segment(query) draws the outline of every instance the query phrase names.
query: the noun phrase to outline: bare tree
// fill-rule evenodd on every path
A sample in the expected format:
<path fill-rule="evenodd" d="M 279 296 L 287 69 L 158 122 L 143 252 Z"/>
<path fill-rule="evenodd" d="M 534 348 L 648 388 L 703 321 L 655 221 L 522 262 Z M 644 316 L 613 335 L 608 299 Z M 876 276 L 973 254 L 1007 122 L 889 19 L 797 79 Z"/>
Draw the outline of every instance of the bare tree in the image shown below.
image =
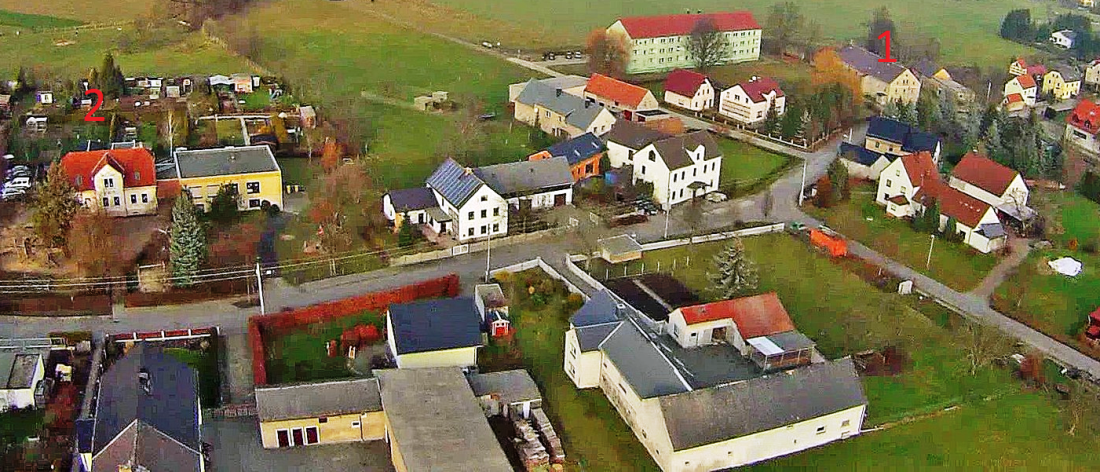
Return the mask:
<path fill-rule="evenodd" d="M 116 272 L 126 270 L 119 262 L 121 242 L 116 226 L 106 214 L 100 209 L 92 210 L 85 208 L 80 208 L 76 213 L 72 221 L 67 242 L 68 251 L 83 276 L 94 277 L 116 275 Z"/>
<path fill-rule="evenodd" d="M 974 375 L 979 369 L 988 365 L 994 358 L 1003 356 L 1010 352 L 1012 341 L 998 330 L 983 324 L 975 322 L 968 322 L 962 328 L 964 347 L 969 365 L 969 374 Z"/>
<path fill-rule="evenodd" d="M 629 59 L 629 51 L 626 40 L 621 34 L 611 33 L 601 29 L 591 31 L 587 39 L 587 64 L 590 73 L 599 73 L 613 77 L 622 78 L 625 74 L 626 65 Z"/>
<path fill-rule="evenodd" d="M 694 26 L 688 39 L 687 51 L 698 71 L 703 72 L 725 61 L 729 49 L 729 43 L 724 35 L 719 31 L 713 18 L 705 17 L 698 20 Z"/>

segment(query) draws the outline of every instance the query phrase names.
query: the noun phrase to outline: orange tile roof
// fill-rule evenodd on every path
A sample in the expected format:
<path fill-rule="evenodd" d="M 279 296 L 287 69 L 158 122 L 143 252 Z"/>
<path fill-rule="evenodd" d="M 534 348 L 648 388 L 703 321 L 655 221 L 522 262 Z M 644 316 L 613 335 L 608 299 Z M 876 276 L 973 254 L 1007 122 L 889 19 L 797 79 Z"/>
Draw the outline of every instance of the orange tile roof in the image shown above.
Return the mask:
<path fill-rule="evenodd" d="M 1087 99 L 1083 99 L 1078 104 L 1074 110 L 1066 117 L 1066 122 L 1074 127 L 1093 135 L 1100 131 L 1100 106 L 1093 102 Z"/>
<path fill-rule="evenodd" d="M 650 93 L 648 89 L 634 85 L 597 73 L 591 76 L 585 88 L 585 92 L 593 94 L 601 98 L 615 102 L 619 104 L 631 107 L 635 107 L 639 106 L 642 100 Z"/>
<path fill-rule="evenodd" d="M 679 308 L 685 320 L 688 325 L 723 319 L 732 319 L 741 335 L 745 339 L 795 330 L 794 324 L 774 291 L 758 295 Z"/>
<path fill-rule="evenodd" d="M 926 151 L 916 153 L 904 156 L 900 158 L 910 181 L 913 187 L 921 187 L 929 184 L 933 182 L 940 182 L 940 177 L 936 166 L 933 161 L 930 153 Z"/>
<path fill-rule="evenodd" d="M 1018 82 L 1023 89 L 1033 88 L 1037 86 L 1034 78 L 1029 75 L 1023 75 L 1017 76 L 1013 79 Z"/>
<path fill-rule="evenodd" d="M 957 178 L 998 196 L 1003 195 L 1019 173 L 1014 170 L 991 160 L 974 152 L 968 152 L 953 170 L 952 175 Z"/>
<path fill-rule="evenodd" d="M 960 223 L 974 229 L 991 207 L 988 204 L 938 181 L 934 184 L 922 186 L 912 199 L 924 206 L 929 206 L 934 201 L 939 203 L 939 210 L 940 214 L 953 218 Z"/>
<path fill-rule="evenodd" d="M 109 165 L 119 171 L 123 176 L 123 187 L 139 187 L 156 185 L 156 175 L 153 156 L 147 148 L 131 148 L 80 152 L 71 152 L 62 157 L 60 164 L 64 170 L 69 180 L 78 191 L 94 190 L 94 184 L 93 179 L 96 173 L 104 167 Z"/>

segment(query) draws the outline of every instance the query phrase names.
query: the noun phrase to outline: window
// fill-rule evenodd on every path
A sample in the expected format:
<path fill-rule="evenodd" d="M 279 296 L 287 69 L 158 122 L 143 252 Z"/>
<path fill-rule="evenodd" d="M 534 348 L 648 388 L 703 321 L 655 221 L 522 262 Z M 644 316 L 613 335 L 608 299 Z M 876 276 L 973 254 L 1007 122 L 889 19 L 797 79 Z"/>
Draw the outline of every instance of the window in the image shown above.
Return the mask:
<path fill-rule="evenodd" d="M 484 202 L 488 200 L 487 196 L 486 195 L 482 195 L 480 198 L 480 201 Z"/>
<path fill-rule="evenodd" d="M 109 206 L 109 200 L 107 197 L 103 197 L 103 206 L 105 207 Z"/>
<path fill-rule="evenodd" d="M 143 193 L 141 196 L 142 203 L 148 203 L 149 201 L 149 197 L 147 193 Z"/>
<path fill-rule="evenodd" d="M 550 116 L 550 111 L 548 110 L 546 112 L 545 110 L 545 115 L 548 119 Z"/>
<path fill-rule="evenodd" d="M 817 434 L 824 434 L 826 430 L 826 428 L 825 426 L 821 426 L 817 428 L 816 433 Z"/>
<path fill-rule="evenodd" d="M 114 186 L 114 182 L 113 178 L 105 178 L 103 182 L 104 183 L 104 187 L 109 188 L 113 188 Z"/>
<path fill-rule="evenodd" d="M 850 420 L 846 419 L 842 421 L 841 426 L 842 427 L 846 427 L 850 426 Z"/>
<path fill-rule="evenodd" d="M 327 417 L 322 417 L 318 418 L 318 423 L 322 423 L 321 424 L 327 423 L 328 420 Z"/>
<path fill-rule="evenodd" d="M 120 206 L 120 197 L 116 196 L 114 197 L 113 198 L 113 205 L 116 206 Z"/>
<path fill-rule="evenodd" d="M 485 234 L 487 233 L 487 225 L 482 225 L 480 228 L 480 234 L 484 235 Z"/>
<path fill-rule="evenodd" d="M 135 171 L 134 174 L 134 180 L 136 181 L 140 181 L 140 173 L 139 171 Z"/>
<path fill-rule="evenodd" d="M 288 447 L 292 444 L 290 444 L 289 434 L 288 430 L 282 429 L 277 431 L 277 439 L 278 447 Z"/>
<path fill-rule="evenodd" d="M 886 182 L 886 187 L 892 187 L 892 181 L 889 179 L 887 179 Z"/>
<path fill-rule="evenodd" d="M 137 202 L 137 195 L 135 194 L 131 194 L 130 197 L 131 204 L 136 204 Z"/>
<path fill-rule="evenodd" d="M 253 194 L 260 193 L 260 182 L 246 182 L 246 192 L 249 194 Z"/>
<path fill-rule="evenodd" d="M 646 174 L 646 168 L 647 167 L 643 166 L 642 165 L 641 172 L 643 175 Z"/>
<path fill-rule="evenodd" d="M 487 210 L 482 208 L 480 216 L 482 218 L 486 218 L 487 216 Z"/>
<path fill-rule="evenodd" d="M 651 161 L 655 161 L 655 155 L 656 155 L 654 150 L 650 150 L 648 155 L 648 159 Z"/>
<path fill-rule="evenodd" d="M 305 444 L 309 445 L 319 443 L 319 435 L 318 428 L 314 426 L 310 426 L 305 428 L 306 436 Z"/>
<path fill-rule="evenodd" d="M 902 194 L 906 194 L 907 190 L 906 187 L 902 186 L 901 188 L 900 186 L 900 193 Z"/>
<path fill-rule="evenodd" d="M 679 175 L 674 173 L 672 176 L 672 182 L 677 182 L 678 176 Z"/>
<path fill-rule="evenodd" d="M 356 428 L 360 427 L 361 423 L 358 421 L 354 421 L 351 423 L 351 427 Z"/>
<path fill-rule="evenodd" d="M 500 209 L 499 207 L 495 207 L 494 209 L 493 207 L 493 216 L 495 217 L 500 215 Z"/>
<path fill-rule="evenodd" d="M 259 199 L 249 199 L 248 202 L 248 207 L 251 208 L 259 208 L 261 205 L 261 200 Z"/>
<path fill-rule="evenodd" d="M 473 229 L 472 227 L 468 229 L 468 236 L 474 236 L 474 227 Z"/>
<path fill-rule="evenodd" d="M 591 173 L 593 170 L 593 165 L 592 163 L 588 163 L 585 167 L 585 173 Z"/>
<path fill-rule="evenodd" d="M 223 186 L 227 187 L 227 190 L 232 192 L 235 194 L 239 194 L 239 185 L 236 183 L 230 183 Z"/>
<path fill-rule="evenodd" d="M 471 212 L 468 212 L 468 220 L 473 220 L 474 218 L 475 213 L 473 211 L 469 211 Z"/>
<path fill-rule="evenodd" d="M 200 212 L 204 212 L 205 210 L 205 205 L 201 203 L 197 203 L 199 204 L 195 204 L 196 210 Z"/>
<path fill-rule="evenodd" d="M 498 223 L 494 223 L 492 226 L 492 231 L 495 232 L 499 232 L 499 225 Z"/>

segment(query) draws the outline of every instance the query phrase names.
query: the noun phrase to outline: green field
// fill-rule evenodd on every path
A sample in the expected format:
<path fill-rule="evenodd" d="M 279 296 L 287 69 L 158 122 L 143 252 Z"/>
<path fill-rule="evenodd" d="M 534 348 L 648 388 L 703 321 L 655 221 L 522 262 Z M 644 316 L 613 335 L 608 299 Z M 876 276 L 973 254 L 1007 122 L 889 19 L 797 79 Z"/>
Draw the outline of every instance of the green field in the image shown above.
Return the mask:
<path fill-rule="evenodd" d="M 1058 9 L 1054 3 L 1037 3 L 1026 0 L 1004 0 L 994 3 L 976 0 L 929 0 L 921 2 L 902 0 L 823 0 L 798 3 L 804 16 L 813 19 L 821 25 L 823 35 L 828 39 L 838 41 L 865 36 L 864 23 L 870 20 L 872 11 L 881 6 L 887 6 L 899 29 L 895 37 L 901 42 L 908 34 L 935 37 L 942 43 L 942 54 L 946 63 L 968 65 L 973 64 L 1002 66 L 1014 55 L 1032 53 L 1032 49 L 1001 39 L 998 35 L 1000 23 L 1007 12 L 1015 8 L 1032 8 L 1032 18 L 1043 17 L 1047 8 Z M 682 13 L 687 9 L 709 11 L 747 9 L 753 12 L 758 22 L 764 23 L 769 8 L 777 0 L 749 0 L 733 3 L 720 0 L 704 0 L 671 3 L 658 0 L 617 0 L 598 2 L 567 0 L 552 2 L 533 2 L 529 0 L 503 0 L 492 2 L 472 0 L 433 0 L 452 9 L 468 11 L 485 18 L 495 19 L 511 25 L 521 25 L 553 31 L 561 44 L 584 45 L 585 35 L 594 28 L 605 28 L 622 16 L 628 16 Z M 488 34 L 490 40 L 515 43 L 519 47 L 529 41 L 522 37 L 496 37 Z"/>
<path fill-rule="evenodd" d="M 937 238 L 933 247 L 930 270 L 926 267 L 928 251 L 931 241 L 930 235 L 914 231 L 907 222 L 886 216 L 884 208 L 874 203 L 874 188 L 865 184 L 853 188 L 851 199 L 828 209 L 822 209 L 807 205 L 806 211 L 847 237 L 858 241 L 912 269 L 925 274 L 950 287 L 963 292 L 973 289 L 998 262 L 998 258 L 993 255 L 980 253 L 964 244 L 947 242 L 942 238 Z"/>
<path fill-rule="evenodd" d="M 313 179 L 313 170 L 309 159 L 299 158 L 278 158 L 277 161 L 282 173 L 282 177 L 285 184 L 309 185 Z"/>
<path fill-rule="evenodd" d="M 53 17 L 33 14 L 21 13 L 5 10 L 0 10 L 0 25 L 22 28 L 40 29 L 45 28 L 53 28 L 75 26 L 83 24 L 83 22 L 71 19 Z"/>
<path fill-rule="evenodd" d="M 19 0 L 0 0 L 0 10 L 14 12 L 72 19 L 84 22 L 115 22 L 131 20 L 138 16 L 150 13 L 153 7 L 159 3 L 154 0 L 112 0 L 100 1 L 78 0 L 55 0 L 41 1 Z"/>
<path fill-rule="evenodd" d="M 793 158 L 770 152 L 743 142 L 724 138 L 717 138 L 718 145 L 723 154 L 720 182 L 721 187 L 727 188 L 732 185 L 736 185 L 737 194 L 742 194 L 755 189 L 770 182 L 781 175 L 783 171 L 793 165 Z"/>
<path fill-rule="evenodd" d="M 942 469 L 951 470 L 1086 470 L 1098 458 L 1096 433 L 1078 433 L 1075 440 L 1065 440 L 1068 417 L 1048 395 L 1020 389 L 1020 384 L 1005 370 L 994 367 L 978 368 L 976 375 L 970 375 L 963 344 L 940 318 L 949 317 L 939 307 L 879 291 L 791 236 L 780 235 L 745 238 L 746 253 L 758 262 L 761 291 L 776 291 L 798 329 L 812 338 L 826 358 L 835 358 L 865 349 L 899 345 L 909 356 L 909 365 L 900 376 L 862 378 L 869 405 L 865 426 L 890 425 L 887 429 L 752 467 L 761 470 L 818 470 L 857 471 Z M 675 259 L 679 266 L 674 275 L 706 299 L 713 299 L 706 276 L 712 256 L 724 243 L 693 245 L 646 253 L 644 261 L 651 271 L 658 261 L 667 269 Z M 952 411 L 941 411 L 952 404 L 960 407 Z M 895 423 L 910 417 L 917 418 L 911 422 Z"/>
<path fill-rule="evenodd" d="M 1055 242 L 1063 246 L 1073 239 L 1077 239 L 1080 246 L 1090 241 L 1100 240 L 1100 206 L 1077 193 L 1071 190 L 1057 191 L 1037 189 L 1030 192 L 1029 205 L 1042 215 L 1057 222 L 1056 229 L 1048 236 Z"/>
<path fill-rule="evenodd" d="M 244 137 L 242 133 L 241 124 L 239 120 L 233 119 L 209 120 L 214 122 L 219 143 L 224 143 L 227 145 L 244 145 Z"/>
<path fill-rule="evenodd" d="M 264 333 L 263 340 L 267 360 L 266 364 L 267 380 L 269 384 L 277 384 L 301 381 L 314 381 L 352 376 L 346 366 L 347 357 L 339 354 L 333 357 L 327 357 L 326 341 L 339 340 L 343 331 L 360 324 L 369 324 L 378 327 L 382 326 L 381 315 L 373 312 L 364 312 L 357 315 L 345 317 L 335 320 L 296 327 L 292 331 L 284 333 Z"/>

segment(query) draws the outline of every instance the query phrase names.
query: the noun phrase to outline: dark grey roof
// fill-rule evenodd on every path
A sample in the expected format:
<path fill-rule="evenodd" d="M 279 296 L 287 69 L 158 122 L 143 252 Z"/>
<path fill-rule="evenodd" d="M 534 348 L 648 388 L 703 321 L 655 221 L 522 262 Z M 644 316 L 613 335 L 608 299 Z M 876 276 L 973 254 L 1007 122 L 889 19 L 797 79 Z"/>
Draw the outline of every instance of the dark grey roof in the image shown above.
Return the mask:
<path fill-rule="evenodd" d="M 571 326 L 579 327 L 610 323 L 614 322 L 619 320 L 618 311 L 618 302 L 608 290 L 601 290 L 591 297 L 570 319 Z"/>
<path fill-rule="evenodd" d="M 915 71 L 923 77 L 932 77 L 942 69 L 932 61 L 925 59 L 920 59 L 911 66 L 911 69 Z"/>
<path fill-rule="evenodd" d="M 393 190 L 388 192 L 392 206 L 399 213 L 416 210 L 423 210 L 438 205 L 431 189 L 427 187 L 419 187 L 415 188 Z"/>
<path fill-rule="evenodd" d="M 132 423 L 136 421 L 154 428 L 175 440 L 172 444 L 180 444 L 193 450 L 199 450 L 200 442 L 198 384 L 197 373 L 191 367 L 154 347 L 139 342 L 125 355 L 116 361 L 101 377 L 96 410 L 96 419 L 92 445 L 93 453 L 97 453 Z M 148 394 L 139 383 L 139 374 L 143 369 L 149 373 L 151 388 Z"/>
<path fill-rule="evenodd" d="M 214 149 L 188 150 L 177 151 L 175 155 L 176 163 L 179 170 L 180 178 L 200 177 L 269 172 L 279 171 L 280 169 L 269 147 L 264 145 L 255 146 L 230 147 Z"/>
<path fill-rule="evenodd" d="M 866 136 L 901 144 L 903 150 L 907 152 L 934 151 L 939 142 L 939 138 L 935 134 L 924 132 L 915 127 L 887 117 L 876 116 L 871 118 Z"/>
<path fill-rule="evenodd" d="M 874 164 L 881 155 L 875 152 L 854 144 L 843 142 L 840 145 L 838 153 L 841 157 L 866 166 L 870 166 Z"/>
<path fill-rule="evenodd" d="M 802 333 L 796 330 L 793 330 L 766 336 L 765 337 L 785 352 L 790 352 L 814 347 L 815 343 L 809 338 Z"/>
<path fill-rule="evenodd" d="M 454 207 L 459 208 L 485 183 L 471 172 L 467 173 L 465 168 L 452 159 L 448 157 L 433 173 L 427 180 L 427 185 L 436 191 Z"/>
<path fill-rule="evenodd" d="M 550 110 L 565 117 L 566 123 L 584 130 L 588 128 L 604 108 L 598 104 L 590 102 L 582 98 L 565 92 L 551 85 L 531 79 L 517 97 L 516 102 L 531 106 L 539 106 Z"/>
<path fill-rule="evenodd" d="M 113 442 L 93 457 L 92 470 L 101 470 L 114 471 L 121 470 L 120 466 L 127 465 L 133 471 L 198 472 L 202 470 L 202 455 L 196 450 L 184 447 L 161 431 L 140 421 L 135 421 L 128 425 Z"/>
<path fill-rule="evenodd" d="M 846 46 L 838 52 L 840 59 L 853 69 L 864 75 L 870 75 L 888 83 L 894 80 L 906 70 L 896 62 L 879 62 L 880 56 L 857 46 Z"/>
<path fill-rule="evenodd" d="M 1048 68 L 1052 70 L 1058 71 L 1065 82 L 1081 81 L 1081 74 L 1076 67 L 1063 63 L 1057 63 Z"/>
<path fill-rule="evenodd" d="M 699 145 L 705 148 L 703 159 L 707 160 L 721 156 L 720 150 L 708 131 L 701 130 L 657 141 L 654 146 L 658 153 L 670 170 L 674 170 L 690 166 L 694 163 L 687 151 L 697 149 Z"/>
<path fill-rule="evenodd" d="M 1077 32 L 1076 32 L 1072 30 L 1060 30 L 1055 32 L 1061 34 L 1067 38 L 1071 40 L 1074 40 L 1077 36 Z"/>
<path fill-rule="evenodd" d="M 476 346 L 481 346 L 481 318 L 471 297 L 460 297 L 456 298 L 428 300 L 390 305 L 388 314 L 393 331 L 397 355 Z"/>
<path fill-rule="evenodd" d="M 629 385 L 643 399 L 685 392 L 691 389 L 669 360 L 632 322 L 626 321 L 600 344 L 600 350 L 610 359 Z"/>
<path fill-rule="evenodd" d="M 381 403 L 377 378 L 357 378 L 322 382 L 268 387 L 259 387 L 255 389 L 257 412 L 260 421 L 270 421 L 328 416 L 357 413 L 381 411 Z"/>
<path fill-rule="evenodd" d="M 531 161 L 521 161 L 477 168 L 472 171 L 492 189 L 504 198 L 529 195 L 548 190 L 553 190 L 571 187 L 573 183 L 572 176 L 567 159 L 563 157 L 554 158 Z"/>
<path fill-rule="evenodd" d="M 611 322 L 609 323 L 578 327 L 574 330 L 578 340 L 579 347 L 582 353 L 597 350 L 599 346 L 622 322 Z"/>
<path fill-rule="evenodd" d="M 1003 226 L 999 223 L 988 223 L 986 224 L 981 224 L 979 227 L 979 232 L 989 239 L 999 238 L 1006 234 Z"/>
<path fill-rule="evenodd" d="M 659 402 L 674 450 L 678 451 L 749 435 L 841 411 L 867 403 L 858 375 L 850 358 L 836 360 L 772 374 L 744 381 L 662 397 Z"/>
<path fill-rule="evenodd" d="M 586 133 L 576 137 L 553 145 L 545 150 L 553 157 L 561 156 L 566 158 L 570 166 L 575 165 L 603 151 L 604 145 L 602 141 L 592 133 Z"/>
<path fill-rule="evenodd" d="M 32 350 L 0 350 L 0 390 L 9 389 L 29 389 L 34 388 L 34 375 L 40 360 L 44 360 L 45 351 L 39 352 Z"/>
<path fill-rule="evenodd" d="M 473 373 L 468 375 L 467 379 L 475 396 L 481 396 L 494 394 L 499 396 L 502 403 L 507 404 L 541 399 L 540 391 L 532 378 L 525 369 L 517 369 L 508 371 L 489 373 Z"/>
<path fill-rule="evenodd" d="M 81 453 L 90 453 L 91 451 L 95 423 L 94 418 L 82 418 L 74 421 L 74 431 L 76 439 L 78 451 Z"/>
<path fill-rule="evenodd" d="M 513 472 L 510 464 L 486 419 L 484 413 L 467 380 L 459 368 L 419 368 L 415 369 L 389 369 L 377 371 L 389 434 L 400 447 L 400 451 L 408 470 L 438 472 Z"/>
<path fill-rule="evenodd" d="M 654 129 L 645 126 L 639 123 L 623 120 L 616 120 L 609 131 L 603 138 L 605 143 L 613 142 L 636 151 L 654 142 L 670 137 L 670 135 Z"/>

